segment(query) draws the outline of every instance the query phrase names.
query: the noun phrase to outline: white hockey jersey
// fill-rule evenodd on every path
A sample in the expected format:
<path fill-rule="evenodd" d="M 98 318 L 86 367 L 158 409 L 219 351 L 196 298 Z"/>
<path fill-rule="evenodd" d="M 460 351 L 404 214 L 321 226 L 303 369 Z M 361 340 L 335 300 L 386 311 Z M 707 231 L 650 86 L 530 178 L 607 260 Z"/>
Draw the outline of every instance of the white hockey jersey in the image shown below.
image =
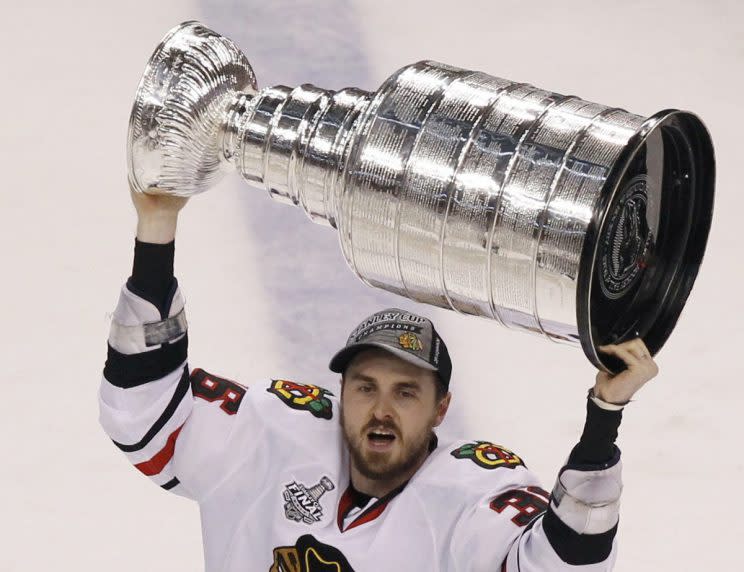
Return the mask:
<path fill-rule="evenodd" d="M 439 443 L 413 478 L 401 489 L 361 507 L 352 506 L 348 456 L 339 421 L 339 403 L 335 396 L 318 386 L 279 379 L 252 383 L 247 387 L 196 368 L 191 372 L 186 362 L 186 336 L 173 324 L 183 316 L 183 300 L 178 290 L 166 315 L 124 287 L 115 313 L 109 340 L 109 354 L 99 394 L 101 425 L 139 471 L 164 488 L 200 503 L 206 571 L 276 572 L 463 571 L 518 571 L 611 570 L 619 493 L 619 461 L 608 467 L 565 468 L 551 499 L 516 453 L 483 440 Z"/>

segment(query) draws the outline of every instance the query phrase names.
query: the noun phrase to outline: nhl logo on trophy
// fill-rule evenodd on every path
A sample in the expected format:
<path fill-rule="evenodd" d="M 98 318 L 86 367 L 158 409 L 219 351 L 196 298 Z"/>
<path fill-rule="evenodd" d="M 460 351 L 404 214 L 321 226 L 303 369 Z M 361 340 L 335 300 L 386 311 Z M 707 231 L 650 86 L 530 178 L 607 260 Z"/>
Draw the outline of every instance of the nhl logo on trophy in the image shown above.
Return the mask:
<path fill-rule="evenodd" d="M 619 364 L 596 348 L 640 335 L 654 355 L 668 339 L 687 300 L 701 264 L 712 219 L 715 167 L 712 139 L 699 117 L 689 112 L 667 109 L 650 117 L 427 60 L 398 69 L 375 93 L 355 88 L 330 91 L 307 84 L 297 87 L 276 86 L 258 89 L 249 61 L 231 41 L 195 22 L 187 22 L 171 30 L 154 51 L 140 83 L 130 120 L 128 151 L 130 185 L 137 191 L 188 196 L 205 191 L 234 167 L 247 182 L 263 185 L 274 199 L 301 207 L 313 221 L 336 228 L 347 264 L 363 282 L 421 302 L 495 320 L 507 328 L 534 333 L 555 342 L 579 345 L 594 365 L 614 372 Z"/>

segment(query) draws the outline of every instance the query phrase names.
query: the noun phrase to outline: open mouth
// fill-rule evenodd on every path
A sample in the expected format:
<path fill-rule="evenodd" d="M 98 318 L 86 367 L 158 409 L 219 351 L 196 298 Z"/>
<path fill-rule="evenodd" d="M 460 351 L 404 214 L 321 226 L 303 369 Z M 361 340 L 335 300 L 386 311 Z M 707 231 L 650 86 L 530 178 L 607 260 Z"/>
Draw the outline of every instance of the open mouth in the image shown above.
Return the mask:
<path fill-rule="evenodd" d="M 390 447 L 396 438 L 395 432 L 385 429 L 375 429 L 369 431 L 367 434 L 367 438 L 368 442 L 373 449 L 386 449 Z"/>

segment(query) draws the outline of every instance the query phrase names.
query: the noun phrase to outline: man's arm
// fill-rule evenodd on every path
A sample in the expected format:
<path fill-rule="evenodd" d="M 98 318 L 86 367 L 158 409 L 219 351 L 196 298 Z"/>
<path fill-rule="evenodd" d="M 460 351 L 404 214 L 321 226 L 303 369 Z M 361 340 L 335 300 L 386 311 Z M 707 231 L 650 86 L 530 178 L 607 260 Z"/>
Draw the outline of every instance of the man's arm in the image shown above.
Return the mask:
<path fill-rule="evenodd" d="M 157 244 L 166 244 L 174 241 L 176 233 L 178 214 L 188 201 L 188 197 L 180 197 L 165 195 L 152 195 L 130 191 L 131 198 L 137 212 L 138 220 L 136 238 L 141 242 Z"/>
<path fill-rule="evenodd" d="M 622 344 L 605 346 L 600 351 L 619 358 L 625 363 L 626 369 L 614 376 L 602 371 L 598 372 L 587 400 L 587 417 L 579 443 L 572 450 L 566 465 L 561 469 L 550 497 L 550 505 L 538 526 L 562 562 L 571 566 L 584 566 L 598 570 L 610 570 L 614 563 L 614 542 L 619 520 L 619 502 L 622 489 L 620 451 L 614 444 L 622 417 L 622 409 L 642 386 L 658 374 L 658 368 L 642 339 L 635 339 Z M 521 538 L 507 560 L 507 569 L 518 560 L 519 549 L 527 550 L 528 543 Z M 531 568 L 522 566 L 525 571 Z"/>
<path fill-rule="evenodd" d="M 620 450 L 614 445 L 622 415 L 622 408 L 639 389 L 659 371 L 641 340 L 634 340 L 621 345 L 602 348 L 606 353 L 622 358 L 627 369 L 615 376 L 600 372 L 587 400 L 586 422 L 579 443 L 573 448 L 566 464 L 559 473 L 551 495 L 536 487 L 534 479 L 525 477 L 523 483 L 489 496 L 484 496 L 480 505 L 464 515 L 453 538 L 453 556 L 459 570 L 489 570 L 529 572 L 585 570 L 595 572 L 612 570 L 615 559 L 615 538 L 619 517 L 619 501 L 622 488 Z M 511 538 L 507 547 L 498 539 Z"/>
<path fill-rule="evenodd" d="M 99 392 L 100 422 L 115 444 L 139 470 L 162 488 L 199 500 L 217 485 L 220 470 L 225 470 L 225 449 L 236 446 L 230 439 L 245 390 L 242 386 L 198 370 L 190 371 L 187 362 L 187 340 L 184 300 L 173 272 L 177 218 L 187 199 L 133 193 L 132 198 L 138 214 L 138 221 L 132 275 L 122 289 L 112 322 L 108 343 L 108 353 Z"/>

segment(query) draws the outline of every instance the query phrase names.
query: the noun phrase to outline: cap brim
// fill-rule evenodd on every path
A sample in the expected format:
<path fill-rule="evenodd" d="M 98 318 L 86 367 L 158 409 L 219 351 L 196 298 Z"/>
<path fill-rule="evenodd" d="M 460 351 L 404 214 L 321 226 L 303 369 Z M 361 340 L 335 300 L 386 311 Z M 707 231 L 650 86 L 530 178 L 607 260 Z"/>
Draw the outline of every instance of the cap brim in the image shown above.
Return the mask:
<path fill-rule="evenodd" d="M 376 342 L 360 342 L 360 343 L 349 345 L 340 350 L 334 355 L 329 364 L 329 369 L 336 373 L 343 373 L 351 360 L 360 352 L 366 349 L 375 348 L 380 348 L 407 362 L 427 370 L 438 372 L 438 369 L 425 360 L 401 349 L 395 348 L 385 344 Z"/>

